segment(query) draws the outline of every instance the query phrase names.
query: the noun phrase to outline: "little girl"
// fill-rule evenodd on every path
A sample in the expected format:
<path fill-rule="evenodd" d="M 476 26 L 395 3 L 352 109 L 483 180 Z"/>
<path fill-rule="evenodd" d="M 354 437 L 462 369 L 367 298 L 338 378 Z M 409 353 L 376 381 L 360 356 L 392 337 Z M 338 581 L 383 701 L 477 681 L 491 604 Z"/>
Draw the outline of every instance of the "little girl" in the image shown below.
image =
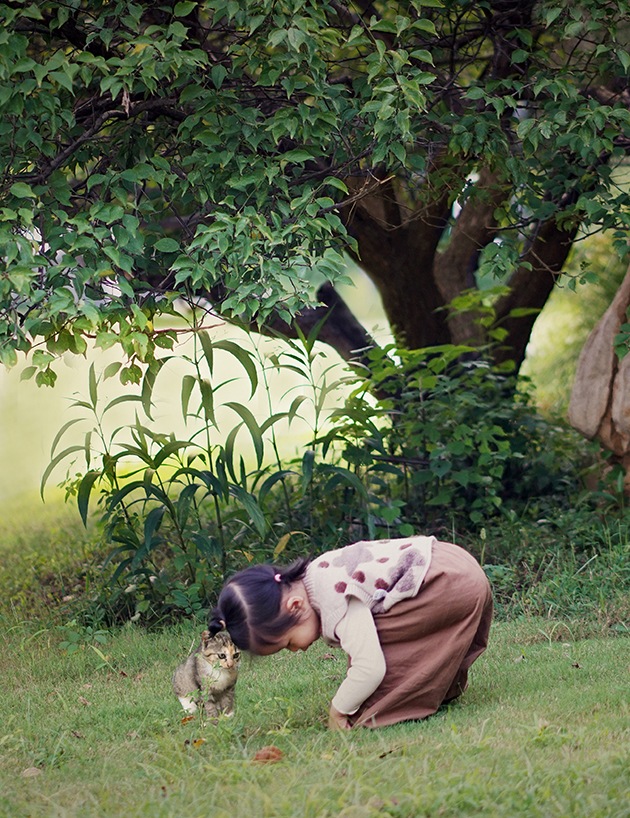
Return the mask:
<path fill-rule="evenodd" d="M 212 634 L 226 627 L 237 647 L 263 656 L 283 649 L 304 651 L 320 636 L 330 645 L 339 646 L 350 656 L 347 674 L 331 702 L 328 727 L 346 729 L 357 725 L 376 727 L 430 716 L 444 703 L 456 698 L 466 689 L 468 668 L 486 648 L 492 613 L 492 596 L 487 578 L 476 560 L 460 547 L 428 537 L 418 536 L 401 539 L 358 542 L 311 559 L 300 559 L 285 568 L 268 564 L 251 566 L 234 575 L 224 586 L 208 625 Z"/>

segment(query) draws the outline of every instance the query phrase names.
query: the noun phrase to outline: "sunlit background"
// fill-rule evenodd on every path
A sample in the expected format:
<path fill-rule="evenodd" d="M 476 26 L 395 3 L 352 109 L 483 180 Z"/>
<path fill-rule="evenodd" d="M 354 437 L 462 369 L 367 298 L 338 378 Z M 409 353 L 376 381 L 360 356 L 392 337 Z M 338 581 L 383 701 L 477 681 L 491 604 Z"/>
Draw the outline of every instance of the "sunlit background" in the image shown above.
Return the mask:
<path fill-rule="evenodd" d="M 57 366 L 58 380 L 54 388 L 36 386 L 33 381 L 20 379 L 27 362 L 23 359 L 12 371 L 0 370 L 0 501 L 3 515 L 11 515 L 12 503 L 31 506 L 31 500 L 39 501 L 40 480 L 50 460 L 51 445 L 57 433 L 66 421 L 79 415 L 72 408 L 73 401 L 88 398 L 88 369 L 93 362 L 98 373 L 116 359 L 117 349 L 106 352 L 93 351 L 87 358 L 69 355 Z M 566 410 L 577 357 L 589 331 L 612 298 L 620 276 L 620 267 L 594 239 L 589 250 L 578 250 L 574 268 L 588 254 L 590 267 L 595 267 L 606 284 L 592 288 L 592 295 L 563 286 L 555 292 L 536 323 L 522 373 L 532 379 L 538 405 L 545 414 L 563 415 Z M 381 345 L 391 340 L 377 291 L 367 277 L 355 269 L 353 273 L 354 285 L 343 287 L 342 294 L 358 318 Z M 175 363 L 159 374 L 153 429 L 186 437 L 192 429 L 182 422 L 180 395 L 181 366 Z M 245 403 L 261 419 L 269 415 L 268 397 L 262 390 L 250 400 L 247 379 L 243 378 L 227 387 L 221 401 L 231 400 Z M 286 408 L 301 386 L 286 373 L 272 380 L 273 411 Z M 258 336 L 249 339 L 232 326 L 225 324 L 212 329 L 213 337 L 228 338 L 250 346 L 255 343 L 263 356 L 279 346 Z M 300 450 L 309 435 L 308 425 L 297 423 L 291 427 L 284 443 L 286 453 L 291 455 Z M 49 478 L 45 496 L 49 501 L 61 495 L 56 486 L 64 479 L 65 467 L 60 465 Z M 115 377 L 101 385 L 101 397 L 113 398 L 129 389 L 121 386 Z M 320 371 L 334 363 L 338 364 L 340 378 L 344 373 L 344 364 L 331 349 L 322 347 L 325 356 L 319 362 Z M 120 425 L 134 422 L 135 404 L 122 404 L 114 419 Z M 79 424 L 64 435 L 63 446 L 81 443 L 86 429 Z M 341 402 L 343 395 L 342 388 L 330 398 Z M 185 341 L 178 351 L 187 352 Z M 233 367 L 225 378 L 234 376 Z M 77 461 L 77 470 L 86 465 Z"/>
<path fill-rule="evenodd" d="M 118 349 L 104 351 L 92 350 L 86 358 L 67 354 L 56 368 L 58 379 L 54 387 L 39 387 L 31 380 L 21 380 L 21 375 L 28 362 L 24 359 L 10 371 L 0 368 L 0 501 L 4 513 L 10 513 L 12 501 L 24 504 L 33 499 L 39 502 L 40 480 L 51 458 L 51 445 L 63 424 L 82 413 L 71 406 L 75 400 L 87 400 L 89 367 L 93 362 L 98 373 L 117 358 Z M 180 380 L 185 368 L 175 362 L 166 366 L 160 374 L 155 394 L 156 402 L 152 426 L 157 431 L 185 436 L 191 430 L 181 421 Z M 381 344 L 387 342 L 389 335 L 377 292 L 368 278 L 357 273 L 354 287 L 346 287 L 342 293 L 359 319 Z M 250 399 L 248 379 L 244 376 L 227 386 L 221 394 L 223 402 L 230 400 L 244 403 L 260 420 L 269 414 L 268 397 L 262 389 Z M 279 348 L 278 343 L 255 335 L 252 340 L 235 327 L 217 321 L 211 337 L 234 340 L 250 348 L 254 342 L 264 355 Z M 285 373 L 280 378 L 271 376 L 274 411 L 278 411 L 280 402 L 291 403 L 300 380 Z M 115 377 L 99 385 L 99 397 L 105 401 L 138 388 L 122 386 Z M 323 356 L 318 362 L 319 372 L 334 363 L 338 363 L 338 378 L 344 375 L 344 364 L 332 350 L 322 347 Z M 286 447 L 296 451 L 308 436 L 308 426 L 293 425 Z M 117 424 L 133 423 L 137 404 L 122 404 L 112 416 Z M 49 499 L 60 496 L 56 486 L 65 477 L 65 469 L 61 464 L 50 477 L 44 496 Z M 57 450 L 83 441 L 86 428 L 78 424 L 65 434 Z M 177 353 L 190 353 L 191 348 L 189 339 L 178 346 Z M 224 376 L 230 378 L 237 374 L 231 361 L 231 371 Z M 78 469 L 86 463 L 77 461 Z M 219 373 L 217 381 L 224 380 Z"/>

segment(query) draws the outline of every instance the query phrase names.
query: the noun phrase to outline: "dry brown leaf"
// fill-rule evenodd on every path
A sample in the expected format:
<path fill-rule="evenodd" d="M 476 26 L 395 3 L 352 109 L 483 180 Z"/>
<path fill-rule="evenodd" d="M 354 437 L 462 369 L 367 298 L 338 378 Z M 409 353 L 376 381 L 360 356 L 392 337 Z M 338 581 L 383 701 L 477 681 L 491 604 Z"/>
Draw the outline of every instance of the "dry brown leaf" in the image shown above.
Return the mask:
<path fill-rule="evenodd" d="M 195 720 L 195 716 L 193 715 L 186 715 L 181 718 L 181 724 L 186 724 L 190 722 L 191 721 Z"/>
<path fill-rule="evenodd" d="M 281 760 L 283 756 L 283 752 L 277 747 L 270 745 L 271 746 L 266 746 L 257 751 L 253 758 L 253 762 L 268 763 L 275 763 Z"/>
<path fill-rule="evenodd" d="M 191 740 L 187 739 L 183 742 L 185 747 L 192 747 L 197 749 L 205 744 L 207 740 L 203 738 L 198 738 Z"/>
<path fill-rule="evenodd" d="M 22 771 L 21 776 L 26 778 L 29 777 L 34 777 L 39 775 L 43 772 L 40 768 L 36 767 L 29 767 Z"/>
<path fill-rule="evenodd" d="M 79 696 L 78 699 L 79 703 L 80 703 L 85 706 L 91 706 L 92 703 L 88 700 L 82 696 Z"/>

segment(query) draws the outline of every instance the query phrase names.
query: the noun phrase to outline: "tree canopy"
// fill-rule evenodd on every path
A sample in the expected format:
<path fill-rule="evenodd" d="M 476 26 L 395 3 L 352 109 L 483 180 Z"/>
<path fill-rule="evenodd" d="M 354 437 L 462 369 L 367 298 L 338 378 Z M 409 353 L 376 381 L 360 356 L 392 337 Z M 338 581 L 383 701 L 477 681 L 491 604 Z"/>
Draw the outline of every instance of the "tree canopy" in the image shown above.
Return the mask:
<path fill-rule="evenodd" d="M 630 149 L 629 2 L 542 0 L 387 0 L 188 0 L 172 1 L 73 0 L 42 2 L 11 0 L 0 4 L 0 357 L 9 366 L 29 350 L 39 383 L 54 383 L 53 358 L 66 350 L 82 354 L 90 337 L 102 348 L 120 342 L 131 362 L 152 362 L 157 347 L 171 347 L 174 334 L 155 325 L 156 315 L 173 311 L 177 302 L 200 303 L 234 322 L 289 334 L 325 317 L 320 336 L 348 359 L 372 340 L 334 291 L 349 253 L 375 282 L 398 342 L 413 348 L 450 342 L 484 344 L 489 324 L 501 326 L 499 357 L 521 361 L 534 322 L 579 235 L 607 228 L 623 252 L 630 220 L 628 184 L 620 172 Z M 484 291 L 493 294 L 492 320 L 478 323 Z M 124 368 L 123 377 L 138 380 L 138 366 Z"/>

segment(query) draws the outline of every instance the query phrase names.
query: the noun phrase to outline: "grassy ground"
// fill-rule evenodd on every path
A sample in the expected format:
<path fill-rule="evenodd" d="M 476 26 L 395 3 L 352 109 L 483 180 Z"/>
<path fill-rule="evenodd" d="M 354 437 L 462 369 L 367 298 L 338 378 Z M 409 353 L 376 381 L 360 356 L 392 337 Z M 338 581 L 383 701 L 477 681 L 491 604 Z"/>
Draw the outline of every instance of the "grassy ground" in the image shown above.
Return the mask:
<path fill-rule="evenodd" d="M 239 683 L 236 716 L 215 726 L 181 722 L 180 706 L 170 690 L 170 674 L 196 635 L 189 625 L 150 635 L 134 627 L 125 628 L 105 645 L 85 646 L 71 655 L 59 648 L 59 634 L 17 623 L 2 632 L 0 658 L 3 693 L 1 704 L 0 814 L 8 818 L 72 816 L 206 816 L 242 818 L 298 816 L 497 816 L 619 818 L 630 815 L 630 722 L 629 715 L 630 644 L 626 638 L 554 642 L 553 624 L 546 620 L 497 624 L 490 650 L 474 665 L 470 688 L 461 700 L 425 722 L 335 735 L 325 731 L 326 705 L 345 669 L 341 653 L 334 658 L 318 643 L 308 653 L 245 661 Z M 284 754 L 276 764 L 255 762 L 255 752 L 271 744 Z"/>
<path fill-rule="evenodd" d="M 158 818 L 208 816 L 215 818 L 328 818 L 491 816 L 502 818 L 630 818 L 630 645 L 628 625 L 630 560 L 625 529 L 593 543 L 597 555 L 585 560 L 558 548 L 532 576 L 521 564 L 531 548 L 526 536 L 540 540 L 540 531 L 518 531 L 511 538 L 524 549 L 512 568 L 493 552 L 490 569 L 502 620 L 494 628 L 490 649 L 473 667 L 470 687 L 461 701 L 424 722 L 334 735 L 325 729 L 328 702 L 345 671 L 344 656 L 316 643 L 307 653 L 244 660 L 237 693 L 237 714 L 215 726 L 185 720 L 170 687 L 170 674 L 198 636 L 199 625 L 188 623 L 153 633 L 132 625 L 105 636 L 78 625 L 61 628 L 75 599 L 88 591 L 98 554 L 90 537 L 77 526 L 76 511 L 50 508 L 29 516 L 15 507 L 0 529 L 0 679 L 0 818 Z M 255 754 L 267 745 L 277 747 L 282 757 L 275 763 L 256 762 Z M 63 647 L 70 634 L 76 638 L 74 653 Z"/>

